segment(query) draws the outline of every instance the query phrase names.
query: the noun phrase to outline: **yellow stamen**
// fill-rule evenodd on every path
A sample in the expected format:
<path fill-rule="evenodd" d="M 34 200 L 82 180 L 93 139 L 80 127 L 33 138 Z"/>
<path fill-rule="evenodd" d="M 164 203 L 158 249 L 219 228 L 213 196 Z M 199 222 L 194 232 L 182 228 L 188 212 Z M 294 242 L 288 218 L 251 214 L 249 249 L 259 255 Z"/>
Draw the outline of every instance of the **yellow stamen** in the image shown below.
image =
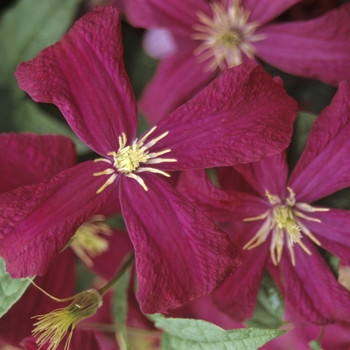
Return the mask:
<path fill-rule="evenodd" d="M 95 162 L 102 161 L 107 162 L 112 165 L 112 167 L 100 172 L 94 173 L 93 176 L 111 175 L 105 183 L 98 189 L 96 193 L 101 193 L 105 188 L 113 183 L 118 176 L 118 173 L 122 173 L 126 176 L 135 180 L 143 187 L 145 191 L 149 191 L 143 180 L 140 176 L 135 174 L 147 171 L 169 177 L 169 174 L 156 168 L 145 166 L 143 165 L 157 164 L 167 162 L 176 162 L 178 159 L 170 158 L 158 158 L 162 155 L 171 152 L 171 149 L 167 149 L 159 152 L 149 152 L 149 149 L 162 139 L 168 135 L 168 131 L 145 144 L 146 139 L 153 133 L 156 127 L 153 127 L 150 131 L 143 136 L 140 140 L 135 139 L 133 143 L 127 146 L 127 138 L 125 133 L 122 133 L 119 137 L 119 148 L 117 152 L 113 151 L 106 154 L 113 157 L 113 161 L 102 158 L 95 159 Z"/>
<path fill-rule="evenodd" d="M 112 232 L 111 228 L 103 222 L 106 218 L 102 215 L 95 215 L 89 220 L 80 226 L 73 237 L 72 242 L 70 246 L 84 263 L 89 267 L 92 268 L 94 264 L 91 258 L 93 258 L 99 255 L 108 250 L 109 245 L 108 241 L 104 238 L 99 235 L 102 234 L 110 236 Z"/>
<path fill-rule="evenodd" d="M 56 350 L 59 344 L 68 332 L 68 335 L 64 349 L 68 350 L 69 348 L 73 332 L 77 324 L 82 320 L 94 315 L 102 303 L 102 296 L 95 290 L 86 290 L 70 298 L 59 300 L 62 301 L 73 300 L 68 306 L 54 310 L 48 314 L 35 316 L 33 318 L 39 320 L 33 325 L 36 326 L 32 332 L 33 337 L 38 337 L 36 341 L 40 349 L 45 343 L 49 342 L 48 350 Z"/>
<path fill-rule="evenodd" d="M 320 246 L 320 242 L 300 220 L 299 218 L 309 221 L 321 223 L 319 219 L 306 215 L 301 211 L 312 212 L 324 212 L 329 210 L 329 208 L 316 208 L 306 203 L 296 203 L 295 194 L 291 188 L 287 187 L 289 193 L 289 197 L 282 199 L 266 190 L 266 195 L 269 201 L 272 206 L 269 210 L 258 216 L 244 219 L 244 221 L 248 221 L 265 220 L 255 235 L 243 248 L 250 250 L 265 242 L 270 232 L 272 232 L 270 248 L 270 253 L 272 261 L 276 266 L 280 262 L 283 250 L 284 240 L 286 240 L 291 260 L 293 267 L 296 263 L 294 249 L 295 242 L 309 255 L 312 253 L 302 241 L 302 233 L 309 237 L 314 243 Z"/>

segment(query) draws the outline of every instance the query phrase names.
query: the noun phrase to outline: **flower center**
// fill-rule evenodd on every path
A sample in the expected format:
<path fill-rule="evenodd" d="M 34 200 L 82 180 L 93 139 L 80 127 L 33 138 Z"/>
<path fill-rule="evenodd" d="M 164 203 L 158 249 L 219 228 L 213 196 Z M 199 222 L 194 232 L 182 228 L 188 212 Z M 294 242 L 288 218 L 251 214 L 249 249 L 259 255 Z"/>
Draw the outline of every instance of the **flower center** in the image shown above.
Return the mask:
<path fill-rule="evenodd" d="M 92 174 L 95 176 L 106 175 L 110 175 L 110 176 L 103 186 L 98 189 L 96 193 L 100 193 L 108 186 L 114 182 L 120 173 L 135 180 L 143 187 L 145 191 L 149 191 L 142 178 L 135 173 L 139 173 L 147 171 L 160 174 L 167 177 L 171 177 L 169 174 L 159 169 L 147 166 L 151 164 L 156 164 L 166 162 L 176 162 L 177 160 L 173 158 L 162 158 L 158 156 L 171 152 L 171 149 L 167 149 L 159 152 L 149 152 L 149 149 L 155 145 L 160 140 L 167 136 L 169 132 L 166 132 L 154 139 L 145 143 L 150 134 L 157 128 L 153 127 L 148 133 L 139 140 L 135 139 L 131 145 L 127 145 L 127 140 L 125 132 L 119 138 L 119 148 L 117 152 L 113 151 L 108 153 L 107 155 L 112 156 L 113 160 L 102 158 L 95 159 L 95 162 L 102 161 L 109 163 L 112 166 L 103 171 Z"/>
<path fill-rule="evenodd" d="M 210 60 L 205 67 L 206 71 L 214 70 L 218 68 L 222 70 L 242 64 L 242 52 L 251 60 L 254 56 L 256 48 L 250 43 L 265 39 L 266 35 L 262 34 L 254 35 L 254 33 L 259 24 L 255 22 L 248 23 L 250 13 L 240 6 L 240 0 L 227 0 L 228 6 L 215 2 L 210 4 L 214 16 L 211 18 L 201 12 L 197 13 L 199 20 L 202 24 L 193 27 L 197 32 L 191 37 L 195 40 L 200 40 L 203 42 L 194 50 L 194 55 L 199 56 L 199 62 Z"/>
<path fill-rule="evenodd" d="M 256 234 L 243 248 L 250 250 L 265 242 L 270 233 L 272 232 L 270 248 L 270 252 L 272 261 L 276 265 L 280 262 L 284 245 L 286 241 L 290 254 L 292 265 L 295 266 L 294 244 L 297 243 L 307 254 L 311 255 L 310 251 L 302 241 L 302 233 L 309 237 L 317 245 L 321 245 L 319 241 L 301 221 L 300 218 L 310 221 L 321 223 L 319 219 L 308 216 L 303 212 L 320 212 L 329 211 L 329 208 L 316 208 L 306 203 L 297 203 L 295 199 L 295 193 L 291 188 L 287 187 L 289 193 L 289 197 L 282 199 L 276 195 L 271 194 L 267 189 L 266 194 L 272 207 L 262 214 L 256 217 L 247 218 L 243 221 L 248 221 L 265 220 Z"/>

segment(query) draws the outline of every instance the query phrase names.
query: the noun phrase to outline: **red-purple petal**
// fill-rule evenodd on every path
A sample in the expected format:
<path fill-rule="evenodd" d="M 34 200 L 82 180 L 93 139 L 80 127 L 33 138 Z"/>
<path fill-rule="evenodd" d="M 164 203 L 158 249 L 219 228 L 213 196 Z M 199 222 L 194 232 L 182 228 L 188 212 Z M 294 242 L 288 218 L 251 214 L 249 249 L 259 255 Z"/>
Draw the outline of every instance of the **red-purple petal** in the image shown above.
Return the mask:
<path fill-rule="evenodd" d="M 346 210 L 332 209 L 328 212 L 313 213 L 312 217 L 319 219 L 320 223 L 311 221 L 303 220 L 304 225 L 315 235 L 320 242 L 322 247 L 333 254 L 340 258 L 344 264 L 350 265 L 350 211 Z"/>
<path fill-rule="evenodd" d="M 256 304 L 256 300 L 260 285 L 262 276 L 268 255 L 269 245 L 267 244 L 263 244 L 249 251 L 243 249 L 242 254 L 244 258 L 243 262 L 224 282 L 217 290 L 212 293 L 212 298 L 214 302 L 219 308 L 223 312 L 227 314 L 236 321 L 240 322 L 252 317 Z M 251 225 L 250 233 L 247 234 L 247 238 L 251 236 L 256 225 Z"/>
<path fill-rule="evenodd" d="M 104 155 L 119 148 L 118 138 L 124 131 L 128 139 L 134 138 L 137 126 L 137 115 L 135 98 L 124 67 L 119 13 L 111 7 L 97 8 L 77 21 L 70 31 L 56 44 L 47 48 L 31 61 L 19 65 L 16 74 L 20 87 L 27 92 L 35 101 L 53 103 L 58 106 L 74 131 L 85 143 L 98 153 Z"/>
<path fill-rule="evenodd" d="M 112 186 L 110 186 L 100 194 L 96 194 L 97 189 L 106 181 L 100 177 L 93 177 L 93 173 L 101 170 L 101 164 L 94 163 L 89 161 L 62 172 L 50 181 L 18 188 L 0 196 L 0 203 L 2 214 L 0 218 L 0 255 L 5 259 L 8 272 L 15 278 L 44 274 L 50 263 L 60 252 L 74 234 L 77 228 L 85 221 L 97 213 L 110 196 Z"/>
<path fill-rule="evenodd" d="M 288 165 L 286 161 L 286 152 L 282 152 L 282 153 L 269 157 L 263 159 L 257 162 L 235 166 L 235 168 L 245 179 L 263 198 L 267 199 L 266 194 L 266 190 L 273 194 L 283 197 L 285 196 L 287 180 L 288 178 Z"/>
<path fill-rule="evenodd" d="M 259 32 L 266 34 L 267 38 L 261 41 L 254 43 L 258 57 L 282 70 L 292 74 L 310 78 L 315 78 L 320 80 L 329 84 L 337 85 L 340 81 L 350 77 L 350 61 L 348 58 L 350 54 L 350 4 L 345 4 L 344 6 L 330 11 L 321 17 L 307 21 L 302 21 L 268 25 L 260 29 Z"/>
<path fill-rule="evenodd" d="M 296 114 L 296 102 L 288 96 L 282 86 L 273 80 L 270 75 L 264 72 L 263 68 L 255 63 L 244 63 L 239 66 L 225 71 L 193 99 L 177 109 L 169 116 L 160 121 L 154 136 L 170 131 L 168 135 L 161 140 L 153 147 L 152 151 L 161 151 L 165 149 L 170 149 L 169 157 L 177 159 L 177 162 L 169 163 L 162 163 L 159 167 L 163 169 L 179 170 L 231 165 L 253 162 L 259 160 L 264 157 L 279 153 L 288 146 L 292 132 L 293 124 Z"/>
<path fill-rule="evenodd" d="M 255 21 L 261 24 L 266 23 L 276 18 L 290 7 L 295 4 L 302 0 L 284 0 L 280 1 L 260 0 L 242 0 L 242 6 L 246 9 L 251 11 L 250 18 L 249 16 L 249 21 Z"/>
<path fill-rule="evenodd" d="M 194 56 L 193 51 L 197 44 L 190 42 L 184 38 L 185 43 L 181 43 L 181 50 L 170 57 L 164 58 L 158 67 L 155 75 L 153 79 L 146 87 L 142 95 L 139 103 L 140 109 L 146 116 L 149 121 L 153 124 L 157 123 L 161 119 L 173 111 L 182 104 L 186 102 L 197 93 L 200 89 L 208 84 L 213 78 L 216 72 L 205 72 L 204 67 L 206 63 L 201 63 L 197 62 L 198 58 Z M 182 49 L 184 44 L 189 47 L 185 50 Z"/>
<path fill-rule="evenodd" d="M 130 237 L 134 245 L 139 286 L 137 295 L 144 313 L 165 312 L 169 309 L 177 307 L 191 300 L 210 293 L 229 275 L 240 262 L 240 257 L 237 253 L 236 249 L 226 234 L 216 227 L 212 222 L 162 179 L 152 174 L 145 174 L 144 179 L 148 187 L 147 192 L 134 180 L 123 177 L 120 184 L 120 194 L 122 210 Z"/>
<path fill-rule="evenodd" d="M 209 14 L 211 13 L 209 4 L 203 0 L 189 0 L 183 1 L 161 0 L 126 0 L 125 7 L 128 20 L 133 26 L 147 28 L 167 28 L 175 33 L 189 37 L 194 33 L 193 25 L 198 22 L 197 12 L 200 11 Z"/>
<path fill-rule="evenodd" d="M 75 165 L 76 161 L 76 155 L 74 143 L 67 137 L 55 135 L 37 135 L 29 133 L 11 133 L 0 135 L 0 167 L 1 171 L 0 176 L 0 193 L 12 190 L 18 187 L 40 182 L 49 179 L 62 171 Z"/>
<path fill-rule="evenodd" d="M 350 153 L 350 88 L 349 81 L 345 81 L 340 84 L 339 89 L 330 106 L 325 109 L 318 117 L 310 133 L 307 144 L 303 153 L 290 178 L 289 185 L 296 192 L 298 200 L 309 203 L 326 196 L 339 190 L 350 186 L 350 163 L 348 158 Z"/>
<path fill-rule="evenodd" d="M 182 173 L 178 184 L 177 189 L 199 209 L 212 220 L 218 222 L 228 222 L 238 220 L 242 220 L 247 217 L 258 215 L 267 210 L 266 202 L 262 200 L 257 196 L 253 196 L 247 193 L 235 191 L 225 190 L 218 188 L 210 181 L 204 170 L 190 170 Z"/>
<path fill-rule="evenodd" d="M 296 319 L 306 321 L 317 324 L 326 324 L 341 321 L 350 322 L 350 293 L 342 286 L 337 282 L 335 277 L 314 245 L 308 239 L 304 239 L 303 242 L 311 252 L 311 256 L 307 254 L 296 244 L 294 247 L 296 266 L 292 266 L 289 255 L 284 253 L 282 256 L 281 264 L 282 282 L 284 286 L 283 291 L 286 302 L 286 308 L 292 311 Z"/>
<path fill-rule="evenodd" d="M 93 259 L 94 266 L 93 267 L 93 271 L 107 280 L 111 280 L 115 275 L 120 265 L 124 259 L 128 254 L 132 252 L 133 248 L 132 244 L 128 235 L 125 231 L 118 230 L 114 229 L 112 235 L 109 237 L 103 236 L 108 241 L 109 245 L 108 250 L 99 256 Z"/>

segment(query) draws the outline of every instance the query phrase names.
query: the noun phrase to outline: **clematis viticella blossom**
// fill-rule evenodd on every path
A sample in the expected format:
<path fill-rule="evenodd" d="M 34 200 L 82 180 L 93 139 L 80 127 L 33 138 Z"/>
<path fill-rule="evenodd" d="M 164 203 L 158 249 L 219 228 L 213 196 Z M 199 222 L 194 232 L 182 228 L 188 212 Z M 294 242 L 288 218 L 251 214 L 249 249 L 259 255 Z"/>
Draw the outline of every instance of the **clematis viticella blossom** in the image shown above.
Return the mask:
<path fill-rule="evenodd" d="M 130 24 L 151 30 L 152 35 L 147 37 L 146 46 L 149 50 L 156 50 L 159 54 L 159 43 L 168 48 L 161 60 L 153 79 L 146 87 L 140 99 L 140 109 L 151 123 L 155 123 L 197 93 L 213 79 L 221 71 L 238 65 L 245 61 L 260 59 L 288 73 L 308 78 L 315 78 L 329 84 L 337 85 L 341 80 L 349 78 L 350 64 L 348 58 L 350 54 L 350 3 L 335 9 L 317 18 L 305 21 L 275 22 L 275 19 L 299 0 L 270 1 L 266 0 L 186 0 L 182 1 L 162 0 L 125 0 L 125 12 Z"/>
<path fill-rule="evenodd" d="M 139 138 L 135 138 L 138 118 L 135 98 L 123 65 L 119 13 L 110 7 L 96 9 L 79 20 L 61 41 L 43 51 L 33 60 L 18 67 L 16 74 L 20 87 L 36 101 L 52 103 L 57 105 L 76 134 L 102 158 L 82 163 L 62 172 L 47 182 L 19 188 L 0 196 L 1 217 L 0 221 L 2 256 L 6 259 L 8 272 L 15 278 L 44 273 L 48 263 L 64 246 L 83 222 L 95 215 L 114 193 L 118 193 L 122 212 L 135 252 L 138 281 L 138 298 L 145 313 L 163 312 L 214 290 L 240 262 L 241 258 L 229 237 L 173 188 L 165 179 L 173 171 L 248 163 L 279 152 L 289 144 L 297 104 L 285 92 L 278 79 L 273 79 L 254 63 L 247 64 L 228 70 L 192 100 L 179 108 Z"/>
<path fill-rule="evenodd" d="M 243 320 L 251 317 L 254 310 L 257 295 L 263 271 L 267 268 L 284 294 L 287 310 L 292 319 L 298 322 L 303 321 L 319 324 L 350 321 L 350 293 L 339 283 L 326 262 L 322 252 L 327 251 L 338 257 L 347 266 L 350 262 L 350 211 L 320 207 L 312 203 L 337 191 L 350 186 L 350 164 L 348 155 L 350 150 L 350 90 L 349 81 L 344 81 L 340 85 L 337 93 L 331 103 L 318 117 L 311 131 L 304 152 L 289 177 L 285 152 L 248 165 L 243 165 L 222 169 L 219 177 L 222 188 L 215 187 L 201 171 L 184 174 L 179 186 L 195 204 L 214 220 L 222 222 L 236 244 L 240 247 L 245 259 L 243 263 L 212 295 L 213 299 L 218 306 L 236 320 Z M 237 183 L 243 190 L 238 190 Z"/>

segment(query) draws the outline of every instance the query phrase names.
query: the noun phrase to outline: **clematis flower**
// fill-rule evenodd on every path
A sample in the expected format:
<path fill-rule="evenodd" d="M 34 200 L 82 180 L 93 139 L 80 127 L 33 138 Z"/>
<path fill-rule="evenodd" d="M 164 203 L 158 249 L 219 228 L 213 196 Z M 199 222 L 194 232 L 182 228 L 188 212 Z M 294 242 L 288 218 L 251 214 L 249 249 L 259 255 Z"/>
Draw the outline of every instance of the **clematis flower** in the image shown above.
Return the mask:
<path fill-rule="evenodd" d="M 327 83 L 336 85 L 345 78 L 350 69 L 349 57 L 350 53 L 350 3 L 335 9 L 316 19 L 283 23 L 273 23 L 276 18 L 299 0 L 268 1 L 256 0 L 186 0 L 182 1 L 162 0 L 126 0 L 125 9 L 128 20 L 132 25 L 152 30 L 161 30 L 162 38 L 156 38 L 152 35 L 155 41 L 164 40 L 164 30 L 167 30 L 172 42 L 168 55 L 162 59 L 153 79 L 145 89 L 139 103 L 141 111 L 145 114 L 150 122 L 155 123 L 197 93 L 213 79 L 220 71 L 240 64 L 245 61 L 258 58 L 288 73 L 309 78 L 315 78 Z M 149 49 L 158 46 L 148 44 Z"/>
<path fill-rule="evenodd" d="M 62 249 L 80 225 L 95 214 L 113 194 L 118 193 L 122 211 L 135 252 L 139 287 L 138 298 L 145 313 L 162 312 L 210 292 L 217 287 L 240 262 L 240 257 L 227 235 L 223 232 L 164 180 L 172 171 L 250 162 L 278 152 L 288 145 L 295 116 L 295 102 L 287 96 L 282 86 L 255 64 L 247 64 L 226 72 L 193 100 L 181 107 L 139 138 L 135 138 L 138 119 L 135 98 L 123 65 L 119 14 L 114 8 L 98 8 L 79 20 L 61 41 L 43 51 L 32 61 L 20 65 L 16 73 L 21 88 L 28 92 L 35 101 L 54 103 L 59 107 L 75 133 L 102 158 L 85 162 L 62 172 L 47 182 L 20 188 L 0 196 L 2 215 L 0 219 L 1 243 L 1 254 L 7 262 L 7 269 L 14 278 L 44 273 L 48 264 Z"/>
<path fill-rule="evenodd" d="M 312 129 L 305 150 L 289 178 L 285 152 L 248 165 L 239 165 L 222 172 L 220 178 L 223 189 L 215 188 L 201 171 L 187 175 L 182 179 L 181 188 L 193 202 L 214 220 L 222 222 L 231 233 L 233 241 L 240 247 L 245 258 L 243 263 L 213 294 L 214 301 L 222 310 L 238 321 L 250 318 L 253 312 L 263 270 L 267 267 L 285 296 L 287 309 L 294 318 L 318 324 L 325 324 L 338 321 L 343 322 L 350 322 L 350 293 L 339 283 L 324 259 L 321 251 L 326 250 L 339 257 L 345 265 L 349 265 L 350 259 L 349 239 L 350 235 L 350 211 L 319 207 L 311 203 L 340 190 L 350 186 L 350 163 L 348 159 L 350 148 L 350 90 L 349 81 L 345 81 L 340 84 L 339 89 L 331 104 L 318 117 Z M 233 190 L 237 179 L 241 183 L 245 182 L 246 191 Z"/>

